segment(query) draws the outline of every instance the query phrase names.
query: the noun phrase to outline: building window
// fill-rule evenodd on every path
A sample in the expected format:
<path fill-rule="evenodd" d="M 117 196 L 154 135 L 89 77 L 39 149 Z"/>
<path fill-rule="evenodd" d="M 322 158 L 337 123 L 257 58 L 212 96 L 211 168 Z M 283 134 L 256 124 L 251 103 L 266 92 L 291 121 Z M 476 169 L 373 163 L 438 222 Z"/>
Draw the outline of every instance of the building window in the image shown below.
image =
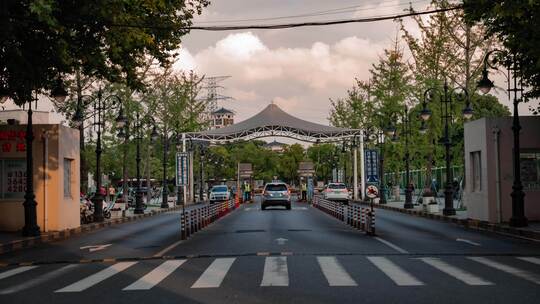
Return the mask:
<path fill-rule="evenodd" d="M 471 174 L 472 188 L 472 192 L 480 192 L 482 189 L 482 174 L 481 155 L 481 151 L 470 152 L 471 166 L 472 169 Z"/>
<path fill-rule="evenodd" d="M 72 183 L 72 160 L 70 159 L 64 158 L 63 166 L 64 174 L 64 181 L 63 179 L 64 187 L 64 197 L 72 197 L 72 191 L 71 187 Z"/>
<path fill-rule="evenodd" d="M 14 159 L 4 159 L 0 161 L 0 199 L 14 199 L 23 198 L 26 190 L 26 160 Z"/>
<path fill-rule="evenodd" d="M 540 152 L 521 152 L 520 155 L 520 164 L 521 178 L 524 190 L 540 190 Z"/>

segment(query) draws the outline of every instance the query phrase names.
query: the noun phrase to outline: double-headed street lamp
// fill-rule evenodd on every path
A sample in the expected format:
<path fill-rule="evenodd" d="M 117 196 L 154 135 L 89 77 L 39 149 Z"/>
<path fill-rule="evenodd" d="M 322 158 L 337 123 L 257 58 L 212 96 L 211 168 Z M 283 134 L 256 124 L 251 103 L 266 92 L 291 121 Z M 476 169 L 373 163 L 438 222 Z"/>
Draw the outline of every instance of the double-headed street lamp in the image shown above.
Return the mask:
<path fill-rule="evenodd" d="M 405 136 L 405 156 L 404 154 L 406 176 L 405 185 L 406 183 L 405 194 L 405 198 L 404 209 L 411 209 L 415 207 L 412 201 L 412 197 L 413 189 L 412 184 L 410 180 L 410 155 L 409 142 L 411 134 L 410 119 L 410 113 L 409 108 L 405 105 L 403 112 L 400 113 L 401 117 L 402 126 L 402 130 L 401 134 Z M 398 141 L 397 129 L 393 123 L 391 123 L 387 129 L 387 135 L 391 137 L 392 141 Z"/>
<path fill-rule="evenodd" d="M 473 116 L 473 111 L 470 105 L 469 95 L 468 91 L 464 88 L 459 87 L 450 89 L 445 78 L 442 98 L 438 98 L 441 104 L 441 117 L 444 121 L 444 133 L 443 142 L 445 146 L 446 171 L 445 198 L 445 206 L 443 210 L 443 215 L 455 215 L 456 213 L 453 202 L 453 184 L 452 186 L 453 175 L 451 165 L 451 151 L 450 149 L 452 144 L 450 138 L 449 129 L 453 119 L 452 112 L 452 103 L 456 97 L 462 95 L 457 93 L 457 90 L 461 90 L 465 96 L 465 106 L 462 112 L 464 119 L 469 119 Z M 427 121 L 431 116 L 431 111 L 427 106 L 428 102 L 433 101 L 427 96 L 435 91 L 439 91 L 441 93 L 438 88 L 429 88 L 424 92 L 423 107 L 420 113 L 420 117 L 423 121 Z M 425 124 L 420 128 L 425 130 Z"/>
<path fill-rule="evenodd" d="M 490 55 L 497 53 L 502 60 L 502 63 L 506 68 L 508 72 L 507 79 L 508 86 L 507 91 L 510 99 L 513 91 L 513 120 L 512 127 L 514 140 L 513 147 L 513 182 L 511 195 L 512 199 L 512 215 L 509 224 L 515 227 L 524 227 L 528 225 L 528 219 L 525 217 L 524 202 L 525 193 L 523 191 L 523 186 L 521 181 L 520 150 L 520 133 L 521 127 L 519 117 L 518 105 L 523 99 L 523 94 L 524 90 L 522 81 L 517 79 L 521 73 L 521 67 L 516 55 L 499 50 L 492 50 L 485 55 L 484 60 L 484 65 L 482 74 L 482 78 L 478 82 L 477 87 L 482 93 L 486 94 L 494 87 L 494 83 L 488 78 L 488 67 L 496 69 L 495 65 L 489 62 Z"/>
<path fill-rule="evenodd" d="M 94 221 L 101 222 L 104 220 L 103 213 L 103 195 L 101 192 L 102 185 L 101 176 L 101 156 L 102 152 L 101 141 L 102 123 L 102 111 L 110 109 L 105 107 L 105 103 L 110 99 L 114 99 L 112 102 L 114 106 L 119 105 L 119 112 L 116 121 L 117 127 L 121 129 L 126 125 L 127 120 L 124 115 L 123 112 L 122 102 L 119 96 L 115 95 L 110 95 L 104 98 L 100 87 L 97 94 L 97 98 L 93 100 L 94 104 L 93 110 L 94 114 L 93 115 L 97 121 L 93 124 L 97 127 L 97 138 L 95 154 L 96 152 L 96 190 L 92 199 L 94 206 Z M 84 123 L 84 111 L 82 107 L 82 103 L 79 103 L 73 120 L 78 125 Z"/>
<path fill-rule="evenodd" d="M 143 192 L 141 186 L 140 162 L 141 162 L 140 148 L 142 137 L 141 126 L 142 128 L 142 122 L 140 116 L 139 110 L 137 110 L 136 113 L 135 127 L 136 135 L 135 139 L 136 141 L 136 188 L 135 205 L 134 214 L 144 214 L 143 201 Z M 155 120 L 150 116 L 147 116 L 152 122 L 153 127 L 150 136 L 151 142 L 154 143 L 157 139 L 159 135 L 157 131 Z M 121 130 L 118 136 L 126 139 L 130 136 L 121 129 Z M 147 196 L 149 192 L 149 181 L 147 181 Z"/>

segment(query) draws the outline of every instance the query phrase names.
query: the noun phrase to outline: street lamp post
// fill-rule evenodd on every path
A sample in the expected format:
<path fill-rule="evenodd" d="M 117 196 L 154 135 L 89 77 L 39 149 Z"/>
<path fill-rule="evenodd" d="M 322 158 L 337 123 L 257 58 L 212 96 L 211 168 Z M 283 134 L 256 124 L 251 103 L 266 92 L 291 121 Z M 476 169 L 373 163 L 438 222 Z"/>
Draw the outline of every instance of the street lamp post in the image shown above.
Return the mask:
<path fill-rule="evenodd" d="M 169 207 L 168 202 L 168 189 L 167 172 L 167 168 L 168 146 L 168 140 L 169 142 L 168 136 L 166 131 L 164 129 L 163 140 L 163 174 L 162 185 L 163 183 L 162 199 L 161 208 L 167 208 Z"/>
<path fill-rule="evenodd" d="M 401 112 L 402 129 L 402 133 L 405 139 L 405 153 L 404 157 L 405 165 L 405 198 L 404 209 L 411 209 L 415 207 L 412 201 L 412 197 L 413 189 L 412 184 L 410 180 L 410 156 L 409 141 L 411 133 L 410 122 L 410 114 L 409 110 L 407 106 L 405 106 L 403 112 Z M 392 136 L 392 141 L 397 141 L 398 139 L 395 126 L 391 122 L 387 131 L 389 136 Z"/>
<path fill-rule="evenodd" d="M 507 90 L 510 98 L 513 92 L 513 121 L 512 125 L 513 135 L 513 182 L 511 195 L 512 199 L 512 215 L 509 224 L 515 227 L 524 227 L 528 225 L 528 221 L 525 216 L 524 203 L 524 199 L 525 195 L 521 179 L 520 152 L 520 133 L 521 127 L 519 118 L 518 105 L 523 99 L 523 83 L 517 79 L 521 69 L 516 54 L 509 54 L 500 50 L 492 50 L 485 55 L 484 60 L 484 65 L 482 77 L 477 86 L 482 93 L 486 94 L 494 87 L 494 83 L 488 78 L 488 67 L 496 69 L 494 65 L 489 62 L 489 56 L 495 53 L 504 58 L 503 62 L 508 72 L 507 79 L 508 85 Z"/>
<path fill-rule="evenodd" d="M 101 176 L 101 158 L 102 150 L 101 143 L 102 121 L 102 114 L 103 110 L 106 110 L 105 103 L 108 99 L 113 98 L 117 100 L 113 101 L 113 105 L 118 103 L 119 107 L 119 113 L 116 122 L 118 128 L 122 129 L 125 125 L 127 121 L 123 114 L 122 101 L 117 95 L 110 95 L 104 98 L 101 87 L 98 91 L 97 98 L 94 102 L 94 116 L 97 120 L 97 133 L 96 131 L 97 138 L 95 154 L 96 152 L 96 190 L 92 199 L 94 206 L 94 221 L 101 222 L 104 220 L 103 213 L 103 195 L 101 192 L 102 185 Z M 74 119 L 76 123 L 81 124 L 83 123 L 84 117 L 82 106 L 83 105 L 78 103 L 78 107 L 76 111 Z"/>
<path fill-rule="evenodd" d="M 468 91 L 464 88 L 449 88 L 446 78 L 445 80 L 443 90 L 443 98 L 439 98 L 441 105 L 441 115 L 444 122 L 444 128 L 443 141 L 445 148 L 446 174 L 445 192 L 444 190 L 445 198 L 445 206 L 443 210 L 443 214 L 448 216 L 457 214 L 453 203 L 453 191 L 454 193 L 452 182 L 453 178 L 453 174 L 451 166 L 451 143 L 449 131 L 450 125 L 452 121 L 452 103 L 455 99 L 451 98 L 456 94 L 456 90 L 460 89 L 464 92 L 466 100 L 466 105 L 462 112 L 464 120 L 472 117 L 473 111 L 470 104 Z M 429 88 L 424 93 L 423 108 L 420 114 L 420 118 L 426 122 L 431 116 L 431 112 L 428 108 L 427 103 L 431 101 L 428 98 L 428 94 L 439 89 L 433 88 Z"/>
<path fill-rule="evenodd" d="M 140 146 L 142 138 L 141 129 L 142 122 L 140 119 L 140 114 L 138 110 L 136 113 L 135 129 L 136 127 L 136 176 L 137 184 L 135 201 L 135 205 L 134 214 L 144 214 L 143 201 L 143 193 L 141 187 L 140 165 L 141 159 L 140 150 Z M 148 117 L 154 122 L 153 125 L 152 132 L 150 136 L 152 143 L 156 140 L 158 136 L 155 123 L 150 116 Z M 149 181 L 147 181 L 147 194 L 148 196 L 149 185 Z"/>

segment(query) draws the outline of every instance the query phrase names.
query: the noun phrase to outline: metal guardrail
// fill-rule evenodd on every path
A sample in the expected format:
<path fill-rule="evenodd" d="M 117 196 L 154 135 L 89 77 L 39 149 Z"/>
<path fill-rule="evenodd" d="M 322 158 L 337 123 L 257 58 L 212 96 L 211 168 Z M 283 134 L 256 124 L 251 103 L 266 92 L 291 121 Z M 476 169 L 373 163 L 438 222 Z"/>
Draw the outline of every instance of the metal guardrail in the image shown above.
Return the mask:
<path fill-rule="evenodd" d="M 236 209 L 239 206 L 232 200 L 213 204 L 208 204 L 191 208 L 188 210 L 183 210 L 180 217 L 181 225 L 181 239 L 185 240 L 195 233 L 203 229 L 210 224 Z"/>
<path fill-rule="evenodd" d="M 316 208 L 357 229 L 364 231 L 369 235 L 375 235 L 375 211 L 370 208 L 365 208 L 359 205 L 354 204 L 346 205 L 342 203 L 326 200 L 318 196 L 313 196 L 312 205 Z"/>

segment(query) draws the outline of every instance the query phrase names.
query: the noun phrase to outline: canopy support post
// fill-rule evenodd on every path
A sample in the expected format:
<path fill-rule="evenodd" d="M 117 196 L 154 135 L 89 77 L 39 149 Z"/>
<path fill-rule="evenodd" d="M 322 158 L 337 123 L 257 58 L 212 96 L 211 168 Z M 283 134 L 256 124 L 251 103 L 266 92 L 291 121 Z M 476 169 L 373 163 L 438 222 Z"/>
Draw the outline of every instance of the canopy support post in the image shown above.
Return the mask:
<path fill-rule="evenodd" d="M 364 194 L 366 187 L 365 171 L 364 164 L 364 141 L 363 136 L 360 136 L 359 152 L 360 154 L 360 165 L 361 183 L 361 187 L 360 191 L 361 195 L 360 196 L 361 200 L 364 200 Z"/>
<path fill-rule="evenodd" d="M 355 201 L 358 200 L 358 162 L 357 157 L 358 151 L 356 145 L 354 145 L 353 148 L 353 198 Z"/>
<path fill-rule="evenodd" d="M 182 133 L 182 152 L 186 152 L 186 134 L 184 133 Z M 185 205 L 187 201 L 187 187 L 184 182 L 183 189 L 183 199 Z"/>

